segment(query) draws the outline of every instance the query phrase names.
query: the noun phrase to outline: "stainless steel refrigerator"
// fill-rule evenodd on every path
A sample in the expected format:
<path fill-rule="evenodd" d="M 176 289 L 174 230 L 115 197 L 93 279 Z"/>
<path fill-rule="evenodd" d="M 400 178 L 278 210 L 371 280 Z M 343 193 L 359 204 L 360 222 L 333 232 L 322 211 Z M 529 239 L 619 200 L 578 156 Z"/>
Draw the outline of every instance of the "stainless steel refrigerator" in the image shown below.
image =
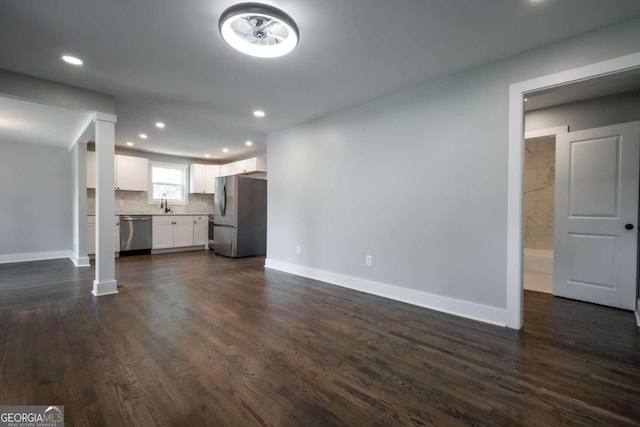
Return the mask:
<path fill-rule="evenodd" d="M 239 176 L 215 177 L 214 198 L 214 215 L 213 250 L 217 254 L 233 258 L 266 255 L 267 200 L 267 180 Z"/>

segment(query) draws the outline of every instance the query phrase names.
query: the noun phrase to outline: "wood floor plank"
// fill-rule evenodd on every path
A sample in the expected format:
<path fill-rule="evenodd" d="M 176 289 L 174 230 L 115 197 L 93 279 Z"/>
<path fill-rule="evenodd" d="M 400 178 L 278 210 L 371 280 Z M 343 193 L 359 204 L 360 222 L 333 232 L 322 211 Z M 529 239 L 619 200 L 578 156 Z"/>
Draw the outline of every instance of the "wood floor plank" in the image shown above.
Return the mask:
<path fill-rule="evenodd" d="M 640 425 L 640 333 L 631 313 L 530 292 L 525 295 L 525 329 L 517 332 L 266 269 L 262 257 L 231 260 L 202 251 L 196 252 L 119 258 L 115 265 L 121 294 L 96 298 L 90 294 L 94 267 L 78 269 L 65 260 L 0 265 L 0 404 L 63 404 L 68 426 L 210 426 L 268 426 L 512 425 Z"/>

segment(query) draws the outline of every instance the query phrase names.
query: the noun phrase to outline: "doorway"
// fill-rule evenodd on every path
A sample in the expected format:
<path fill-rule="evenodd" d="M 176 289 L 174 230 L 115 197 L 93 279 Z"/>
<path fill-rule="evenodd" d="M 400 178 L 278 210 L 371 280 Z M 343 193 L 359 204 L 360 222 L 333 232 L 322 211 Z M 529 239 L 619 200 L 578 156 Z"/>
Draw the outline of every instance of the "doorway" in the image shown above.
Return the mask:
<path fill-rule="evenodd" d="M 554 206 L 556 134 L 546 134 L 540 137 L 532 137 L 525 134 L 524 161 L 524 209 L 523 226 L 524 240 L 523 265 L 524 269 L 523 278 L 524 290 L 553 294 L 553 257 L 554 235 Z"/>
<path fill-rule="evenodd" d="M 550 75 L 510 85 L 509 117 L 508 196 L 507 278 L 507 314 L 506 325 L 511 328 L 520 329 L 523 325 L 523 258 L 522 251 L 524 246 L 523 219 L 524 196 L 523 192 L 524 164 L 524 155 L 525 145 L 523 132 L 525 107 L 524 98 L 545 91 L 549 92 L 576 83 L 592 81 L 599 78 L 614 78 L 628 72 L 634 72 L 640 69 L 640 53 L 629 55 Z"/>

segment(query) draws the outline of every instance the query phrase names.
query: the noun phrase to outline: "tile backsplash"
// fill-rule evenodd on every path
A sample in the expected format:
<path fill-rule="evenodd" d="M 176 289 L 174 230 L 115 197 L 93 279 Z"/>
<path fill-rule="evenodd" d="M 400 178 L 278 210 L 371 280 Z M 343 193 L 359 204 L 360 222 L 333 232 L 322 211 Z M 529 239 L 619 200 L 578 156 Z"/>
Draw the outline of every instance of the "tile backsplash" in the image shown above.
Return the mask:
<path fill-rule="evenodd" d="M 553 250 L 554 240 L 554 219 L 555 175 L 555 138 L 528 141 L 525 144 L 525 161 L 524 165 L 525 171 L 524 182 L 525 248 Z"/>
<path fill-rule="evenodd" d="M 115 191 L 115 208 L 116 214 L 157 214 L 161 213 L 159 205 L 148 205 L 148 192 L 122 191 Z M 210 194 L 189 194 L 189 205 L 179 205 L 168 203 L 173 213 L 213 214 L 214 206 L 214 195 Z M 87 200 L 88 206 L 87 211 L 90 215 L 95 213 L 95 189 L 87 189 Z"/>

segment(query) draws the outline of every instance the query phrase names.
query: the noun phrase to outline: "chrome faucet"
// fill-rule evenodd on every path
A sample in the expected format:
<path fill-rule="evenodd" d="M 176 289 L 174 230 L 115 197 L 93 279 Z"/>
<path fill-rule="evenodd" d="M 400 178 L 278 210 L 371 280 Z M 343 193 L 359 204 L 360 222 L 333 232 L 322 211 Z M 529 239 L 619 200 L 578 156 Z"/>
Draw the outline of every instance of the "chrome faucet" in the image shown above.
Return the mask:
<path fill-rule="evenodd" d="M 164 209 L 164 213 L 167 213 L 171 211 L 172 210 L 168 207 L 168 203 L 167 196 L 164 192 L 161 197 L 161 210 Z"/>

